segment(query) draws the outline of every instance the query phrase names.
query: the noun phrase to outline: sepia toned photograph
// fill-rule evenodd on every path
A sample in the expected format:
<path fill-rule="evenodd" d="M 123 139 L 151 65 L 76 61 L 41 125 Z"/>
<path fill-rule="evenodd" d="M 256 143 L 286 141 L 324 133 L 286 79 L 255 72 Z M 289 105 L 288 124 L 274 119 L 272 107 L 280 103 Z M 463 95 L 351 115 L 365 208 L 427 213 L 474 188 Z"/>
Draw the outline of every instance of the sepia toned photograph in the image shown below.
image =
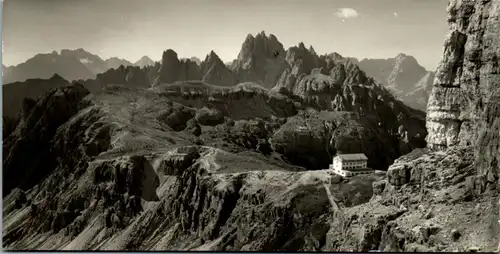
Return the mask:
<path fill-rule="evenodd" d="M 2 249 L 6 251 L 139 251 L 226 252 L 500 252 L 500 0 L 3 0 L 1 9 L 2 47 Z"/>

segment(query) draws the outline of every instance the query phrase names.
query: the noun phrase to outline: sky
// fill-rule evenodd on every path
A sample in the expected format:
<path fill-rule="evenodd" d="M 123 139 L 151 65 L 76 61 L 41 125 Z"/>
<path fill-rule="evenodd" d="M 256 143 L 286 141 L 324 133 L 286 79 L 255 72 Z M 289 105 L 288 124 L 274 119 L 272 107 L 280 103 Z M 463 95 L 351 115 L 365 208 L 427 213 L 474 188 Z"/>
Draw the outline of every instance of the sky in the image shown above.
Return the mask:
<path fill-rule="evenodd" d="M 444 42 L 448 30 L 446 10 L 448 0 L 4 0 L 2 23 L 3 65 L 16 65 L 39 53 L 48 53 L 54 50 L 82 48 L 103 58 L 118 57 L 134 62 L 146 55 L 155 60 L 160 60 L 163 50 L 174 49 L 181 58 L 195 56 L 202 59 L 213 49 L 226 63 L 235 59 L 247 34 L 256 34 L 262 31 L 275 35 L 286 48 L 302 42 L 307 46 L 312 45 L 318 54 L 337 52 L 344 56 L 363 58 L 390 58 L 402 53 L 415 56 L 419 63 L 429 70 L 434 70 L 442 55 Z"/>

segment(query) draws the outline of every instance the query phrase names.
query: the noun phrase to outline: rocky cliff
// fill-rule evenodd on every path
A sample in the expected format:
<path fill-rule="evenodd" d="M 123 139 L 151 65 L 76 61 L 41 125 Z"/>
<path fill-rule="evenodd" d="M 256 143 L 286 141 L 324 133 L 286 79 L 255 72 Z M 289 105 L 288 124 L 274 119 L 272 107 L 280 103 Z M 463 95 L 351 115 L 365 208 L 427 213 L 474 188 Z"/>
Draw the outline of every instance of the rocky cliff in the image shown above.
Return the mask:
<path fill-rule="evenodd" d="M 2 96 L 3 104 L 3 117 L 17 117 L 22 107 L 22 103 L 25 98 L 35 100 L 44 95 L 52 89 L 61 87 L 69 85 L 69 82 L 60 76 L 56 74 L 48 79 L 29 79 L 23 82 L 17 82 L 6 84 L 2 86 L 3 92 L 3 98 Z"/>
<path fill-rule="evenodd" d="M 461 144 L 465 145 L 474 144 L 482 128 L 478 125 L 480 119 L 484 119 L 485 109 L 498 88 L 500 80 L 499 71 L 500 39 L 499 17 L 500 13 L 498 9 L 500 5 L 499 1 L 451 1 L 448 7 L 449 16 L 450 32 L 446 41 L 442 60 L 437 70 L 434 86 L 428 103 L 427 126 L 429 133 L 427 140 L 431 148 L 441 149 Z"/>
<path fill-rule="evenodd" d="M 221 86 L 233 86 L 237 84 L 237 81 L 235 75 L 223 62 L 213 50 L 206 57 L 204 61 L 201 64 L 201 70 L 203 74 L 202 81 L 209 84 L 213 84 Z"/>
<path fill-rule="evenodd" d="M 264 31 L 254 36 L 249 34 L 244 42 L 236 60 L 232 63 L 233 68 L 233 72 L 237 73 L 237 78 L 239 82 L 255 82 L 267 88 L 271 88 L 274 86 L 284 70 L 288 67 L 285 58 L 285 51 L 282 45 L 274 35 L 266 35 Z"/>
<path fill-rule="evenodd" d="M 199 67 L 196 63 L 189 60 L 179 60 L 176 52 L 170 49 L 163 52 L 161 66 L 159 73 L 159 83 L 171 83 L 176 81 L 197 80 L 202 80 L 202 74 Z"/>
<path fill-rule="evenodd" d="M 273 90 L 286 94 L 291 94 L 297 97 L 307 105 L 316 105 L 321 109 L 337 111 L 349 111 L 356 112 L 395 135 L 405 136 L 410 140 L 419 140 L 426 134 L 420 121 L 424 119 L 424 113 L 417 110 L 413 110 L 394 98 L 389 91 L 382 86 L 376 84 L 374 80 L 366 75 L 358 66 L 348 59 L 344 59 L 339 55 L 331 55 L 319 56 L 311 49 L 306 49 L 302 43 L 297 47 L 293 47 L 288 50 L 287 59 L 291 64 L 291 68 L 285 70 Z"/>
<path fill-rule="evenodd" d="M 496 87 L 496 68 L 489 53 L 498 49 L 498 19 L 500 3 L 496 1 L 465 2 L 452 0 L 449 7 L 451 30 L 437 80 L 442 80 L 457 64 L 453 48 L 467 38 L 475 42 L 479 35 L 484 36 L 479 48 L 466 46 L 462 52 L 466 56 L 469 49 L 479 49 L 482 55 L 473 64 L 464 60 L 458 61 L 459 73 L 449 73 L 458 84 L 436 83 L 430 101 L 441 107 L 438 114 L 428 115 L 428 127 L 434 138 L 429 139 L 429 149 L 417 149 L 395 160 L 386 173 L 344 179 L 322 170 L 311 170 L 336 152 L 365 151 L 373 162 L 403 154 L 400 146 L 419 143 L 406 135 L 394 135 L 387 126 L 419 129 L 418 113 L 396 103 L 387 91 L 371 81 L 349 60 L 331 56 L 319 57 L 320 69 L 296 60 L 287 72 L 304 81 L 288 81 L 273 91 L 249 82 L 230 87 L 215 86 L 198 81 L 180 81 L 157 85 L 149 89 L 115 85 L 91 94 L 84 87 L 77 85 L 52 90 L 38 100 L 25 100 L 22 104 L 21 119 L 4 138 L 3 241 L 5 249 L 96 250 L 292 251 L 454 251 L 471 252 L 497 250 L 500 229 L 498 222 L 499 94 Z M 454 127 L 455 118 L 431 118 L 451 111 L 461 116 L 474 111 L 477 118 L 468 118 L 468 128 L 461 126 L 452 134 L 457 134 L 455 143 L 431 143 L 436 138 L 447 137 L 435 131 Z M 484 92 L 484 98 L 475 97 L 478 106 L 464 105 L 460 92 Z M 315 97 L 325 96 L 326 91 L 335 95 L 334 103 L 326 105 Z M 470 79 L 460 80 L 467 73 L 476 75 L 476 91 L 470 88 Z M 456 36 L 457 24 L 468 25 L 467 36 Z M 299 44 L 297 55 L 306 53 Z M 309 55 L 314 56 L 314 50 L 308 48 Z M 166 72 L 164 78 L 174 73 Z"/>
<path fill-rule="evenodd" d="M 146 88 L 151 86 L 158 78 L 158 74 L 160 69 L 160 65 L 158 64 L 154 66 L 139 67 L 137 66 L 121 66 L 115 69 L 110 69 L 103 73 L 98 74 L 95 79 L 79 80 L 78 82 L 82 84 L 89 90 L 92 92 L 99 92 L 103 89 L 108 85 L 125 85 L 131 87 L 139 87 Z"/>

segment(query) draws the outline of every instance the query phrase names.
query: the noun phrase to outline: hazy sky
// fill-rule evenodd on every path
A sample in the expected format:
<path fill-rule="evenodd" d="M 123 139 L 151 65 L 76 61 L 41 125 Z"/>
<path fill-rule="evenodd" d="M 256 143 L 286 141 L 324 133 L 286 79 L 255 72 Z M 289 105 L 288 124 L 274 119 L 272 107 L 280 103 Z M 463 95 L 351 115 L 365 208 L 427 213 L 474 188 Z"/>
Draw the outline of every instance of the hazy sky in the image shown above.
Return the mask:
<path fill-rule="evenodd" d="M 212 48 L 225 62 L 236 58 L 247 33 L 255 34 L 263 30 L 276 35 L 286 48 L 302 41 L 308 46 L 312 44 L 318 54 L 336 52 L 344 56 L 352 56 L 360 58 L 390 58 L 401 52 L 414 55 L 421 64 L 429 69 L 434 69 L 441 58 L 444 40 L 447 32 L 446 13 L 447 0 L 4 0 L 3 15 L 3 44 L 4 48 L 3 63 L 7 65 L 18 64 L 38 53 L 47 53 L 54 50 L 83 48 L 104 58 L 115 56 L 136 62 L 142 55 L 148 55 L 154 60 L 160 60 L 162 51 L 172 47 L 180 57 L 198 56 L 201 60 Z"/>

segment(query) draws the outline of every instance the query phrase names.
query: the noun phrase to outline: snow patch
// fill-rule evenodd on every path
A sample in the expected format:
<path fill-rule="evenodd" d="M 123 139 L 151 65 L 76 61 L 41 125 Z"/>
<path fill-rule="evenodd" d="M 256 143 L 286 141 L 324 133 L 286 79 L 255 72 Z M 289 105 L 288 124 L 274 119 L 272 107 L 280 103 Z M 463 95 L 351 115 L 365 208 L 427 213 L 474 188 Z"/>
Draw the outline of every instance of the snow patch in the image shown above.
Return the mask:
<path fill-rule="evenodd" d="M 88 60 L 90 59 L 85 58 L 81 58 L 80 61 L 80 62 L 84 64 L 90 63 L 93 61 Z"/>

